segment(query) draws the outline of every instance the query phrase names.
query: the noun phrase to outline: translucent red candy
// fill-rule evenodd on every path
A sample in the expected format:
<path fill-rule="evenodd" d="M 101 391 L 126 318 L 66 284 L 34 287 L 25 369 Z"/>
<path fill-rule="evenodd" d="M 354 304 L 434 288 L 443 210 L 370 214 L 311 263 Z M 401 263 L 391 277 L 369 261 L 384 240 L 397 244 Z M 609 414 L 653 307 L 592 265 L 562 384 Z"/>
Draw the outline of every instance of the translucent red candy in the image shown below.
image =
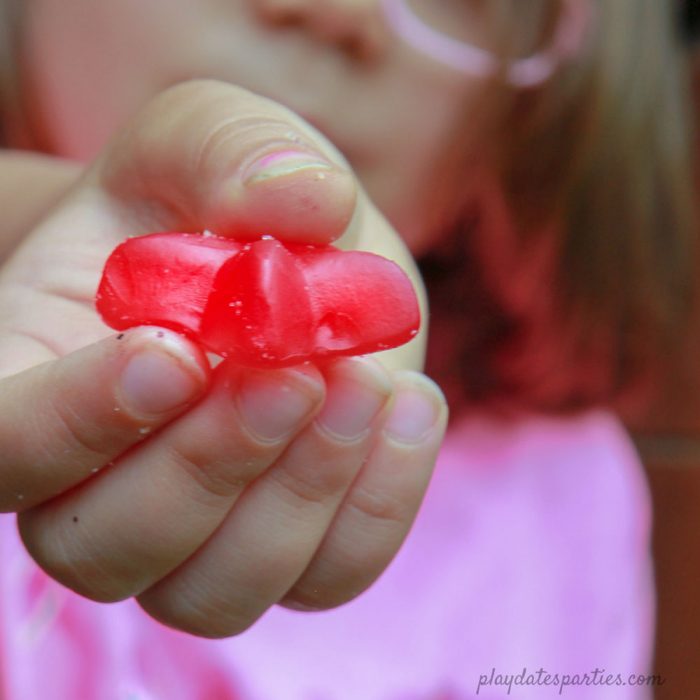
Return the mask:
<path fill-rule="evenodd" d="M 140 325 L 159 325 L 184 333 L 211 351 L 245 365 L 278 367 L 326 356 L 365 354 L 401 345 L 416 335 L 420 324 L 419 307 L 411 283 L 398 265 L 387 259 L 367 252 L 340 250 L 331 246 L 284 244 L 269 237 L 247 242 L 207 235 L 176 233 L 161 233 L 128 239 L 114 250 L 105 266 L 96 299 L 97 310 L 108 325 L 118 330 Z"/>

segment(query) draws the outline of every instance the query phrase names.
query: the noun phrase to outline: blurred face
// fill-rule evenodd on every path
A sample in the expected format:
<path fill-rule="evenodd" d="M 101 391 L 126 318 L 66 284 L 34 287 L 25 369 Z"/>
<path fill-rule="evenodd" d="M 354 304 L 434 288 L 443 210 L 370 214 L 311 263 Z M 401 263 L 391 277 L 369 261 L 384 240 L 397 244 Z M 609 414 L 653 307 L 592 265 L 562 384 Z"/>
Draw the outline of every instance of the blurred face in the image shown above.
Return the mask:
<path fill-rule="evenodd" d="M 152 95 L 174 83 L 191 78 L 214 78 L 237 84 L 289 106 L 324 133 L 347 157 L 374 201 L 397 228 L 416 254 L 430 246 L 432 235 L 425 225 L 431 212 L 431 167 L 447 146 L 447 133 L 461 120 L 478 93 L 478 82 L 414 49 L 393 32 L 377 0 L 122 0 L 101 3 L 94 0 L 33 0 L 27 3 L 27 47 L 32 97 L 44 120 L 47 138 L 58 154 L 89 160 L 121 124 Z M 466 16 L 467 0 L 454 0 L 450 12 Z M 445 32 L 455 27 L 449 16 L 435 18 L 445 22 Z M 469 26 L 472 32 L 477 22 L 472 16 Z M 431 5 L 424 0 L 416 5 L 424 8 Z"/>

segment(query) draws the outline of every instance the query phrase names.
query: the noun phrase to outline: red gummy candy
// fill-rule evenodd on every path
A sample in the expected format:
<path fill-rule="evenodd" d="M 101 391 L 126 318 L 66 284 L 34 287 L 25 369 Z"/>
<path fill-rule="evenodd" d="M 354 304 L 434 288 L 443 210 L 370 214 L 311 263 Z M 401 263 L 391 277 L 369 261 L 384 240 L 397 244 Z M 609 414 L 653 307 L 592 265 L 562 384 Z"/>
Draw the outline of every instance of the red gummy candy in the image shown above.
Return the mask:
<path fill-rule="evenodd" d="M 106 263 L 96 297 L 97 310 L 108 325 L 118 331 L 140 325 L 155 325 L 169 328 L 194 338 L 198 338 L 203 313 L 215 275 L 226 260 L 240 251 L 242 245 L 233 240 L 209 235 L 178 233 L 158 233 L 128 239 L 114 250 Z"/>
<path fill-rule="evenodd" d="M 118 330 L 138 325 L 160 325 L 185 333 L 210 350 L 244 365 L 281 367 L 320 357 L 363 354 L 401 345 L 416 335 L 420 322 L 419 308 L 411 283 L 398 265 L 375 254 L 356 251 L 341 251 L 331 246 L 283 244 L 267 236 L 253 242 L 242 242 L 210 236 L 172 233 L 131 238 L 114 250 L 106 265 L 97 295 L 97 308 L 107 324 Z"/>
<path fill-rule="evenodd" d="M 265 239 L 244 245 L 241 252 L 224 263 L 216 276 L 204 315 L 201 337 L 202 343 L 214 352 L 226 357 L 231 356 L 243 364 L 292 364 L 309 358 L 313 351 L 312 334 L 313 318 L 305 281 L 295 256 L 276 240 Z"/>
<path fill-rule="evenodd" d="M 360 251 L 342 251 L 331 246 L 319 247 L 308 247 L 300 253 L 298 258 L 302 266 L 314 315 L 314 355 L 364 354 L 402 345 L 415 336 L 420 324 L 420 314 L 411 282 L 401 268 L 394 262 L 372 253 Z"/>

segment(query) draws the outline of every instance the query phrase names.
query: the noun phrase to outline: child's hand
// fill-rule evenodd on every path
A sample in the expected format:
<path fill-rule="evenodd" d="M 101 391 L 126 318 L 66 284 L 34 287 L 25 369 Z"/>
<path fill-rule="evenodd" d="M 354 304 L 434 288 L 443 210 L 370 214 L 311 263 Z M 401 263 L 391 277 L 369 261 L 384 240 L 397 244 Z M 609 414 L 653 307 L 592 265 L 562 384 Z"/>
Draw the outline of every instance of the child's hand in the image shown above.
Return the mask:
<path fill-rule="evenodd" d="M 4 511 L 18 511 L 21 536 L 33 557 L 53 577 L 87 597 L 109 602 L 135 595 L 147 613 L 169 625 L 205 637 L 229 636 L 245 629 L 273 604 L 327 608 L 354 598 L 383 571 L 405 537 L 424 493 L 445 427 L 447 411 L 440 391 L 418 372 L 383 368 L 375 358 L 341 359 L 318 368 L 308 365 L 288 370 L 252 371 L 224 362 L 211 373 L 199 348 L 168 330 L 139 327 L 116 337 L 99 320 L 92 303 L 102 267 L 111 249 L 126 236 L 160 230 L 212 230 L 218 233 L 264 232 L 279 238 L 329 242 L 355 217 L 345 240 L 346 248 L 376 238 L 370 249 L 404 255 L 388 225 L 367 202 L 334 149 L 300 119 L 277 104 L 221 83 L 196 81 L 160 94 L 112 143 L 55 211 L 33 232 L 0 273 L 0 413 L 0 505 Z M 302 151 L 296 160 L 267 157 L 292 150 Z M 417 360 L 406 351 L 394 362 L 408 366 Z"/>

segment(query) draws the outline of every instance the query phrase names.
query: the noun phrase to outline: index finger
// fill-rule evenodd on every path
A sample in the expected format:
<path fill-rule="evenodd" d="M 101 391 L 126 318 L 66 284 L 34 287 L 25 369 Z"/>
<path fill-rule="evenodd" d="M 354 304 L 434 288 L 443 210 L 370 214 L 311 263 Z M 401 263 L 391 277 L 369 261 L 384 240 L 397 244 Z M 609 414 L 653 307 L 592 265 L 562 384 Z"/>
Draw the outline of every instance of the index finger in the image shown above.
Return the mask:
<path fill-rule="evenodd" d="M 0 387 L 0 512 L 23 511 L 68 490 L 91 476 L 111 461 L 186 410 L 205 393 L 209 380 L 209 367 L 201 350 L 189 341 L 166 329 L 143 327 L 111 337 L 67 355 L 2 379 Z"/>

